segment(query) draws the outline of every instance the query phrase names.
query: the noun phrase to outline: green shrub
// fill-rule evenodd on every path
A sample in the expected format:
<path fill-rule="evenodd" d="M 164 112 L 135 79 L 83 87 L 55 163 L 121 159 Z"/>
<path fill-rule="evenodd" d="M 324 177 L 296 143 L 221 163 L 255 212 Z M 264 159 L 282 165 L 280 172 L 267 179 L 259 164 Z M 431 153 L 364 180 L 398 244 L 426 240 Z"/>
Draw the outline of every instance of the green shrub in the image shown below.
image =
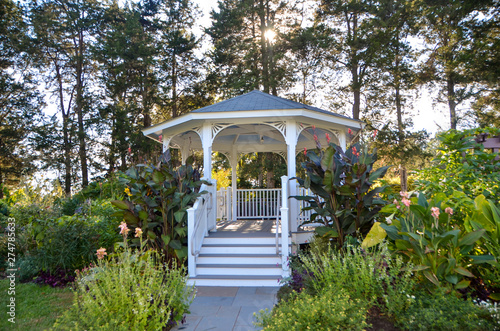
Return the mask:
<path fill-rule="evenodd" d="M 412 330 L 496 330 L 500 325 L 496 324 L 488 310 L 477 306 L 469 300 L 465 301 L 456 297 L 452 294 L 443 292 L 432 294 L 423 291 L 415 294 L 415 301 L 407 310 L 399 315 L 396 321 L 399 326 L 405 329 Z"/>
<path fill-rule="evenodd" d="M 314 293 L 319 294 L 329 287 L 347 290 L 352 298 L 363 300 L 368 306 L 378 303 L 383 303 L 381 308 L 392 316 L 405 309 L 412 303 L 410 295 L 413 290 L 415 283 L 410 270 L 400 257 L 393 258 L 385 247 L 369 252 L 364 251 L 359 247 L 351 247 L 342 252 L 329 250 L 325 253 L 314 252 L 309 256 L 303 257 L 304 269 L 315 276 L 311 277 Z"/>
<path fill-rule="evenodd" d="M 95 268 L 85 270 L 78 274 L 76 283 L 75 300 L 72 308 L 59 319 L 53 327 L 57 330 L 92 330 L 96 329 L 111 330 L 161 330 L 164 326 L 168 330 L 181 320 L 188 310 L 192 297 L 193 289 L 186 286 L 185 269 L 175 269 L 165 270 L 163 266 L 157 262 L 161 258 L 151 250 L 145 253 L 134 253 L 127 247 L 124 252 L 119 254 L 116 260 L 100 260 Z"/>
<path fill-rule="evenodd" d="M 257 324 L 267 330 L 279 330 L 288 331 L 295 330 L 299 331 L 306 330 L 363 330 L 368 326 L 366 320 L 367 306 L 363 301 L 352 298 L 347 290 L 337 288 L 330 286 L 317 296 L 313 296 L 304 292 L 297 294 L 287 301 L 283 301 L 270 312 L 261 311 L 257 318 Z"/>
<path fill-rule="evenodd" d="M 36 275 L 40 272 L 40 266 L 37 260 L 34 256 L 26 255 L 21 257 L 16 260 L 16 268 L 18 269 L 17 274 L 20 282 L 28 282 L 33 280 Z"/>
<path fill-rule="evenodd" d="M 461 191 L 471 198 L 475 197 L 482 194 L 488 199 L 494 199 L 498 201 L 500 197 L 500 161 L 496 159 L 497 154 L 485 150 L 482 144 L 475 142 L 476 136 L 481 133 L 486 133 L 493 137 L 500 132 L 499 128 L 487 128 L 485 129 L 479 129 L 459 131 L 455 130 L 451 130 L 441 133 L 438 137 L 440 144 L 438 148 L 438 155 L 433 162 L 433 166 L 423 169 L 416 173 L 416 186 L 417 190 L 424 192 L 429 196 L 439 193 L 450 195 L 455 191 Z"/>
<path fill-rule="evenodd" d="M 108 248 L 113 247 L 114 243 L 120 240 L 118 233 L 118 227 L 119 221 L 113 218 L 98 215 L 94 216 L 78 215 L 71 216 L 64 216 L 56 220 L 38 220 L 34 221 L 31 227 L 31 237 L 36 243 L 36 248 L 31 250 L 30 254 L 35 256 L 39 267 L 50 272 L 54 272 L 59 269 L 72 270 L 80 269 L 95 260 L 95 253 L 97 249 L 101 247 Z M 108 204 L 109 208 L 112 208 L 109 203 Z"/>

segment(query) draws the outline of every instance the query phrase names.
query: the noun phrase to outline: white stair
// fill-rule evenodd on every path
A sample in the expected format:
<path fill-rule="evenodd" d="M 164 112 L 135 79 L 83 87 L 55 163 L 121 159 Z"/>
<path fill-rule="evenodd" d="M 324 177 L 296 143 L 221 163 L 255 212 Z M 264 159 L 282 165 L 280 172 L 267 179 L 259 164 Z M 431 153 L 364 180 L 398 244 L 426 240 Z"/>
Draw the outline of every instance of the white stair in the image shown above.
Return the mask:
<path fill-rule="evenodd" d="M 195 284 L 199 286 L 278 286 L 282 276 L 281 258 L 276 252 L 276 240 L 274 236 L 260 236 L 256 233 L 255 236 L 234 235 L 227 237 L 220 233 L 214 233 L 205 238 L 199 255 L 196 261 L 196 276 L 189 279 L 189 284 Z"/>

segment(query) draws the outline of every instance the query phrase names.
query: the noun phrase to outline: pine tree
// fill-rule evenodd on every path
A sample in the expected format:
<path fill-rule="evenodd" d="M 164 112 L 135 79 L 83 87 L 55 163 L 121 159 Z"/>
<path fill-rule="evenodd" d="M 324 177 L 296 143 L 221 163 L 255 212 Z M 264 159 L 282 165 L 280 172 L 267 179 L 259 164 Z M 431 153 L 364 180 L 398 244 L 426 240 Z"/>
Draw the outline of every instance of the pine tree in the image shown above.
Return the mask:
<path fill-rule="evenodd" d="M 11 0 L 0 0 L 0 111 L 0 199 L 3 198 L 3 185 L 12 185 L 18 182 L 20 177 L 32 173 L 36 168 L 33 155 L 34 150 L 30 140 L 39 123 L 44 119 L 38 110 L 43 106 L 43 101 L 37 89 L 37 83 L 34 79 L 26 58 L 26 54 L 23 50 L 27 37 L 27 28 L 23 18 L 21 8 Z"/>
<path fill-rule="evenodd" d="M 470 0 L 466 1 L 452 0 L 424 0 L 420 3 L 425 21 L 423 30 L 429 47 L 429 57 L 426 64 L 426 78 L 436 83 L 440 89 L 440 94 L 445 99 L 438 99 L 448 105 L 451 129 L 456 129 L 461 117 L 457 107 L 464 101 L 470 98 L 473 94 L 473 79 L 470 74 L 465 68 L 467 54 L 473 46 L 472 33 L 468 28 L 471 22 L 480 21 L 482 16 L 481 12 L 487 10 L 490 0 Z"/>

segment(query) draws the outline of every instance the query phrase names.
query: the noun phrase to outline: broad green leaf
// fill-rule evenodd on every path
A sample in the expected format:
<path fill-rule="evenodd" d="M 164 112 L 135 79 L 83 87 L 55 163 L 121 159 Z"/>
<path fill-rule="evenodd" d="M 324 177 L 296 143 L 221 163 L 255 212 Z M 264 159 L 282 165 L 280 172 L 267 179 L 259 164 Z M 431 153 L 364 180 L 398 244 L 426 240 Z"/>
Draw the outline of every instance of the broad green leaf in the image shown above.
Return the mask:
<path fill-rule="evenodd" d="M 148 215 L 146 211 L 142 210 L 140 211 L 139 211 L 138 215 L 140 219 L 140 220 L 145 221 L 148 219 Z"/>
<path fill-rule="evenodd" d="M 148 231 L 148 238 L 152 240 L 155 240 L 157 236 L 155 235 L 153 231 Z"/>
<path fill-rule="evenodd" d="M 497 263 L 496 258 L 490 255 L 481 255 L 477 256 L 471 255 L 469 257 L 473 260 L 474 264 L 478 264 L 487 263 L 496 265 Z"/>
<path fill-rule="evenodd" d="M 419 193 L 418 200 L 418 205 L 419 205 L 427 209 L 429 207 L 426 196 L 422 193 Z"/>
<path fill-rule="evenodd" d="M 176 249 L 175 252 L 176 256 L 180 259 L 184 259 L 188 256 L 188 252 L 187 247 L 183 247 L 180 249 Z"/>
<path fill-rule="evenodd" d="M 435 285 L 438 287 L 440 287 L 440 284 L 438 279 L 434 273 L 428 270 L 424 270 L 423 273 L 425 277 Z"/>
<path fill-rule="evenodd" d="M 473 274 L 464 268 L 462 267 L 458 267 L 454 269 L 454 271 L 460 274 L 468 277 L 472 277 L 473 279 L 474 275 Z"/>
<path fill-rule="evenodd" d="M 418 271 L 422 271 L 430 268 L 429 266 L 423 265 L 417 265 L 411 270 L 418 272 Z"/>
<path fill-rule="evenodd" d="M 166 246 L 169 245 L 170 239 L 171 241 L 171 237 L 168 235 L 162 235 L 161 237 L 163 241 Z"/>
<path fill-rule="evenodd" d="M 338 232 L 332 228 L 330 227 L 323 226 L 321 227 L 316 227 L 315 230 L 316 233 L 323 237 L 327 237 L 334 238 L 338 237 Z"/>
<path fill-rule="evenodd" d="M 396 239 L 395 242 L 396 248 L 399 250 L 407 250 L 412 248 L 412 247 L 411 243 L 406 240 L 402 239 Z"/>
<path fill-rule="evenodd" d="M 381 227 L 379 222 L 375 222 L 366 237 L 363 241 L 361 245 L 362 248 L 365 249 L 376 245 L 380 243 L 384 240 L 387 235 L 386 231 Z"/>
<path fill-rule="evenodd" d="M 110 202 L 112 203 L 111 204 L 116 207 L 123 210 L 129 209 L 129 205 L 124 201 L 120 200 L 114 200 Z"/>
<path fill-rule="evenodd" d="M 139 222 L 139 219 L 133 214 L 129 211 L 126 211 L 123 216 L 124 220 L 129 224 L 135 225 L 136 224 Z"/>
<path fill-rule="evenodd" d="M 153 182 L 154 181 L 156 184 L 160 184 L 164 182 L 165 178 L 165 177 L 162 173 L 162 172 L 155 170 L 152 175 Z"/>
<path fill-rule="evenodd" d="M 489 295 L 489 299 L 490 297 L 491 299 L 496 301 L 500 301 L 500 293 L 493 293 Z"/>
<path fill-rule="evenodd" d="M 454 274 L 450 275 L 446 275 L 445 278 L 445 279 L 452 284 L 457 284 L 458 280 L 458 276 Z"/>
<path fill-rule="evenodd" d="M 474 244 L 474 243 L 482 237 L 485 232 L 485 230 L 483 229 L 465 234 L 459 241 L 459 246 L 465 246 Z"/>
<path fill-rule="evenodd" d="M 181 223 L 183 219 L 183 218 L 186 213 L 185 211 L 178 211 L 174 213 L 174 216 L 177 223 Z"/>
<path fill-rule="evenodd" d="M 169 247 L 170 247 L 175 250 L 180 250 L 182 247 L 182 245 L 180 241 L 178 240 L 171 240 L 169 243 Z"/>
<path fill-rule="evenodd" d="M 386 173 L 391 166 L 385 166 L 380 168 L 379 168 L 371 173 L 369 176 L 369 181 L 373 183 L 376 180 L 380 178 L 385 176 Z"/>
<path fill-rule="evenodd" d="M 455 289 L 461 289 L 469 287 L 470 283 L 470 281 L 465 279 L 461 281 L 455 285 Z"/>

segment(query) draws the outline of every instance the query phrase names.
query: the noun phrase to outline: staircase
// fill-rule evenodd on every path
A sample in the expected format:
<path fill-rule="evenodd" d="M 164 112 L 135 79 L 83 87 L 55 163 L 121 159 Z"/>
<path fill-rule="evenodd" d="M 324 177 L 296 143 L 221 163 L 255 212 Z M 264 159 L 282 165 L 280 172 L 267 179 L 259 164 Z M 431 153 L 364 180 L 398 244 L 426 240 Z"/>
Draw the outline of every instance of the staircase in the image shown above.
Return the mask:
<path fill-rule="evenodd" d="M 190 278 L 188 282 L 200 286 L 279 286 L 279 281 L 282 276 L 281 258 L 276 252 L 276 239 L 274 234 L 270 233 L 230 233 L 221 231 L 212 233 L 204 239 L 200 253 L 196 260 L 196 277 Z"/>

